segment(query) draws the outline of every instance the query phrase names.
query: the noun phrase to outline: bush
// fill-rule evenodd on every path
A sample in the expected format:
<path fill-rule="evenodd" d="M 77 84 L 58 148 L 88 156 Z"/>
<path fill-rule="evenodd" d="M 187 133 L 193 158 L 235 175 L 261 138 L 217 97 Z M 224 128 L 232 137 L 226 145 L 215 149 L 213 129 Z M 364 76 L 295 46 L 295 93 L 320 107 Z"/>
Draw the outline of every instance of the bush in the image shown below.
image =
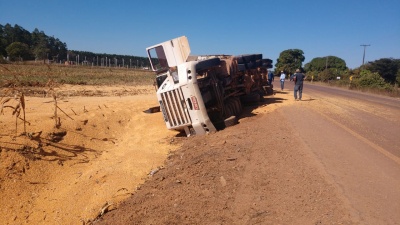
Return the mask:
<path fill-rule="evenodd" d="M 392 86 L 390 84 L 386 83 L 384 79 L 377 73 L 374 73 L 368 70 L 362 70 L 360 74 L 360 78 L 356 80 L 357 87 L 358 86 L 362 88 L 368 87 L 369 88 L 374 88 L 382 90 L 391 90 L 392 88 Z"/>

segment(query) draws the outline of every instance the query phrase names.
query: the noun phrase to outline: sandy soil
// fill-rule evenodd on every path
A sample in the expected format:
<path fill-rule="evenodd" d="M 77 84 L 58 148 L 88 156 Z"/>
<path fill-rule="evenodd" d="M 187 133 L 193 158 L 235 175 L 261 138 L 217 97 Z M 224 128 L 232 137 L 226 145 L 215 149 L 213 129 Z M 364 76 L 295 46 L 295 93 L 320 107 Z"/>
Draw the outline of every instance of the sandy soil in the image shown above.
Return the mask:
<path fill-rule="evenodd" d="M 161 166 L 168 153 L 180 147 L 174 141 L 176 132 L 166 130 L 160 114 L 148 114 L 143 111 L 158 105 L 153 87 L 141 87 L 131 88 L 111 87 L 102 89 L 102 96 L 105 92 L 110 97 L 69 97 L 69 93 L 78 93 L 83 90 L 88 90 L 93 93 L 100 88 L 92 87 L 70 86 L 59 92 L 58 108 L 61 125 L 59 129 L 54 129 L 54 103 L 52 98 L 26 97 L 26 119 L 29 123 L 26 128 L 27 135 L 23 135 L 23 122 L 18 120 L 17 128 L 11 108 L 6 108 L 0 118 L 0 197 L 1 201 L 0 220 L 4 224 L 79 224 L 93 220 L 101 213 L 101 209 L 106 205 L 108 210 L 113 208 L 121 201 L 136 191 L 136 187 L 142 183 L 149 172 Z M 8 102 L 10 106 L 15 102 Z"/>
<path fill-rule="evenodd" d="M 182 140 L 182 147 L 168 156 L 163 169 L 149 178 L 133 196 L 121 204 L 118 209 L 108 213 L 94 224 L 358 224 L 358 219 L 347 201 L 321 165 L 316 160 L 284 117 L 280 109 L 302 103 L 294 101 L 290 91 L 276 92 L 274 96 L 267 96 L 259 106 L 248 107 L 237 125 L 211 135 L 186 138 Z M 304 99 L 311 98 L 305 94 Z"/>
<path fill-rule="evenodd" d="M 54 129 L 54 103 L 51 98 L 28 97 L 26 103 L 27 135 L 21 135 L 23 128 L 20 120 L 16 132 L 15 119 L 9 110 L 0 116 L 0 197 L 1 201 L 0 220 L 5 224 L 220 224 L 355 224 L 359 223 L 347 200 L 329 177 L 324 168 L 307 149 L 297 133 L 293 130 L 280 109 L 296 104 L 307 104 L 307 102 L 295 102 L 290 91 L 276 92 L 274 96 L 268 96 L 257 106 L 246 107 L 239 124 L 213 134 L 204 136 L 182 137 L 176 132 L 166 130 L 160 113 L 148 114 L 143 111 L 158 105 L 152 87 L 122 88 L 111 88 L 100 93 L 109 97 L 75 97 L 64 93 L 57 103 L 64 112 L 58 112 L 62 126 L 58 129 Z M 80 88 L 72 86 L 67 89 L 72 93 Z M 305 93 L 303 99 L 312 99 Z"/>

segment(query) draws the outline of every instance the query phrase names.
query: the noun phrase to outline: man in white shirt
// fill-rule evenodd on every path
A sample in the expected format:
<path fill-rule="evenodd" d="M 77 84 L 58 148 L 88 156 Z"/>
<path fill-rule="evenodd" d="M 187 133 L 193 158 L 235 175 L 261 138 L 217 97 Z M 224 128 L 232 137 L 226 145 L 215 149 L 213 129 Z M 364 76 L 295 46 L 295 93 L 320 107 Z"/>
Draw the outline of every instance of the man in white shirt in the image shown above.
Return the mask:
<path fill-rule="evenodd" d="M 282 72 L 281 70 L 280 81 L 281 87 L 281 91 L 283 91 L 284 87 L 285 77 L 286 79 L 286 75 L 283 70 Z"/>

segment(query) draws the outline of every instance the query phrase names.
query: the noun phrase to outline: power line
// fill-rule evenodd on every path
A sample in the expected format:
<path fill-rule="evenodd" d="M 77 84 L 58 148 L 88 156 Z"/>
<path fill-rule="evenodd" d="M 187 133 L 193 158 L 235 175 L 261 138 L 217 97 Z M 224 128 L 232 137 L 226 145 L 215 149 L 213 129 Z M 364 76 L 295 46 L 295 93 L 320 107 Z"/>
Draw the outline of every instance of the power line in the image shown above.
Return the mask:
<path fill-rule="evenodd" d="M 362 65 L 364 65 L 365 53 L 367 45 L 368 46 L 370 46 L 370 44 L 366 45 L 368 44 L 361 44 L 363 45 L 359 45 L 364 47 L 363 58 Z"/>

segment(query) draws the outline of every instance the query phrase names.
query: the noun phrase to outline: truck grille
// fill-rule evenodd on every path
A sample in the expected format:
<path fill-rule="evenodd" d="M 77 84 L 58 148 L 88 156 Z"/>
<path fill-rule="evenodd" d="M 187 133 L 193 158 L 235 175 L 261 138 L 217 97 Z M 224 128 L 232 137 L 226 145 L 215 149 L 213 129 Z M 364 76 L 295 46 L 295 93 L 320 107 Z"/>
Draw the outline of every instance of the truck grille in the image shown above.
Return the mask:
<path fill-rule="evenodd" d="M 191 124 L 190 118 L 188 113 L 186 109 L 185 100 L 183 96 L 182 91 L 179 87 L 178 89 L 172 90 L 167 92 L 161 93 L 161 96 L 162 102 L 160 102 L 160 105 L 164 115 L 165 122 L 169 123 L 171 129 L 172 128 L 177 128 L 184 125 L 188 125 Z"/>

